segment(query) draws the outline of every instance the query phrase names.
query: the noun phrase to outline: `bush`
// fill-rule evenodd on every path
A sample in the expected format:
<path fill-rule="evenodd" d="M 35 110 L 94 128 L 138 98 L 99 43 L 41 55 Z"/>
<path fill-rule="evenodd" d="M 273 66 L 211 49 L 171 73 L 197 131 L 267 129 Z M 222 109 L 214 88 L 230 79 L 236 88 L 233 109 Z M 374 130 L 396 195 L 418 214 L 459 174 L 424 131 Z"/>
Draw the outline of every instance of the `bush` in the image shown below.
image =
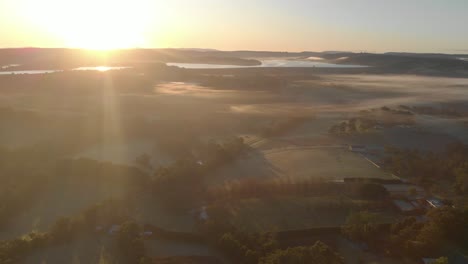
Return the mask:
<path fill-rule="evenodd" d="M 127 222 L 122 224 L 120 229 L 117 235 L 116 240 L 117 252 L 121 253 L 127 264 L 128 263 L 139 263 L 141 259 L 145 258 L 145 249 L 144 242 L 140 236 L 141 229 L 136 223 L 132 222 Z"/>
<path fill-rule="evenodd" d="M 304 263 L 323 264 L 340 264 L 344 263 L 342 257 L 331 249 L 325 244 L 318 240 L 313 246 L 307 247 L 294 247 L 283 250 L 277 250 L 265 257 L 261 259 L 260 264 L 300 264 Z"/>
<path fill-rule="evenodd" d="M 369 183 L 359 184 L 356 193 L 357 196 L 363 199 L 370 200 L 382 200 L 386 199 L 389 195 L 388 191 L 381 185 L 379 184 Z"/>
<path fill-rule="evenodd" d="M 363 212 L 353 213 L 349 215 L 346 221 L 345 225 L 342 230 L 343 234 L 353 240 L 365 242 L 369 243 L 375 241 L 379 234 L 379 228 L 378 219 L 377 215 L 364 211 Z"/>
<path fill-rule="evenodd" d="M 71 223 L 71 219 L 66 217 L 61 217 L 63 218 L 60 218 L 54 223 L 49 232 L 50 237 L 52 242 L 57 243 L 62 243 L 70 241 L 73 235 L 72 225 Z"/>

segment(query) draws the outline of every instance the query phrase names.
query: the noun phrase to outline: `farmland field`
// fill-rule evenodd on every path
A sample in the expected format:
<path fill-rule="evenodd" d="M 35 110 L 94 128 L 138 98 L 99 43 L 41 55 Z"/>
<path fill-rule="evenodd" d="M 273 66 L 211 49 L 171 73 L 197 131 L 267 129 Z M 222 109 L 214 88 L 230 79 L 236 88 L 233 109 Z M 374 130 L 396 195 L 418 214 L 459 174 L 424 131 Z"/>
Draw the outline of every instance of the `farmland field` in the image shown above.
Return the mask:
<path fill-rule="evenodd" d="M 353 153 L 341 146 L 321 146 L 317 147 L 309 146 L 307 147 L 289 147 L 277 148 L 255 153 L 246 158 L 240 160 L 218 172 L 215 182 L 219 183 L 252 178 L 273 180 L 288 179 L 292 181 L 311 180 L 316 180 L 333 181 L 351 177 L 391 179 L 393 177 L 372 164 L 359 154 Z"/>

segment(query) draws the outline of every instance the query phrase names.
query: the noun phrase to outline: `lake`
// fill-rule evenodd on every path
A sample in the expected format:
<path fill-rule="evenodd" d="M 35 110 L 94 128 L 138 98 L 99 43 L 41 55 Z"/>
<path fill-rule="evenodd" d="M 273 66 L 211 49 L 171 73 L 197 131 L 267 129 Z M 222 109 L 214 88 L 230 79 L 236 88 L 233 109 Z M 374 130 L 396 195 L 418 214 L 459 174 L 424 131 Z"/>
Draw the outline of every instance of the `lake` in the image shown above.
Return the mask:
<path fill-rule="evenodd" d="M 286 60 L 261 60 L 262 64 L 253 66 L 230 65 L 210 64 L 188 63 L 166 63 L 166 65 L 171 66 L 176 66 L 181 68 L 192 69 L 224 69 L 247 68 L 289 68 L 309 68 L 313 67 L 322 68 L 361 68 L 369 66 L 357 65 L 353 65 L 337 64 L 329 63 L 314 61 Z"/>
<path fill-rule="evenodd" d="M 225 69 L 248 68 L 310 68 L 314 67 L 319 68 L 361 68 L 369 66 L 357 65 L 353 65 L 337 64 L 315 61 L 287 60 L 262 60 L 260 65 L 251 66 L 231 65 L 212 64 L 190 63 L 166 63 L 166 65 L 189 69 Z M 92 67 L 78 67 L 70 70 L 75 71 L 97 71 L 104 72 L 112 70 L 119 70 L 128 69 L 132 67 L 120 66 L 115 67 L 107 66 L 94 66 Z M 0 71 L 0 75 L 19 74 L 41 74 L 59 72 L 61 72 L 65 70 L 18 70 L 14 71 Z"/>
<path fill-rule="evenodd" d="M 18 74 L 42 74 L 49 73 L 60 72 L 57 70 L 26 70 L 22 71 L 0 71 L 0 75 Z"/>
<path fill-rule="evenodd" d="M 72 69 L 70 70 L 75 71 L 97 71 L 104 72 L 112 70 L 119 70 L 131 68 L 132 67 L 127 67 L 121 66 L 117 67 L 103 66 L 96 66 L 94 67 L 80 67 Z M 16 71 L 0 71 L 0 75 L 19 74 L 42 74 L 59 72 L 63 72 L 65 70 L 20 70 Z"/>

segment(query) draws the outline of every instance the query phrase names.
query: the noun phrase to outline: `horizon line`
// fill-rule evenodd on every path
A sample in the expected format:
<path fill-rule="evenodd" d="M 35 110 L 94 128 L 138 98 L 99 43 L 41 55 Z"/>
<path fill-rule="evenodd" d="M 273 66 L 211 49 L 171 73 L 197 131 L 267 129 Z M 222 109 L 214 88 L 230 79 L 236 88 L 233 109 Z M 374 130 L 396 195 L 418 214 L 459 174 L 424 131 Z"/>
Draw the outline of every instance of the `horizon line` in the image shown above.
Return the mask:
<path fill-rule="evenodd" d="M 358 53 L 367 54 L 387 54 L 391 53 L 410 54 L 431 54 L 435 55 L 439 54 L 450 55 L 468 55 L 468 50 L 454 50 L 451 52 L 425 52 L 403 51 L 387 51 L 381 52 L 361 50 L 357 51 L 335 50 L 326 50 L 318 51 L 308 50 L 296 51 L 274 50 L 260 50 L 252 49 L 254 50 L 244 49 L 232 50 L 228 50 L 209 48 L 189 48 L 167 47 L 162 48 L 160 47 L 135 47 L 127 48 L 105 49 L 80 48 L 78 47 L 54 47 L 24 46 L 22 47 L 0 47 L 0 50 L 9 50 L 32 49 L 51 49 L 74 50 L 94 51 L 103 52 L 123 51 L 132 50 L 187 50 L 203 52 L 255 52 L 278 53 L 347 53 L 360 54 Z"/>

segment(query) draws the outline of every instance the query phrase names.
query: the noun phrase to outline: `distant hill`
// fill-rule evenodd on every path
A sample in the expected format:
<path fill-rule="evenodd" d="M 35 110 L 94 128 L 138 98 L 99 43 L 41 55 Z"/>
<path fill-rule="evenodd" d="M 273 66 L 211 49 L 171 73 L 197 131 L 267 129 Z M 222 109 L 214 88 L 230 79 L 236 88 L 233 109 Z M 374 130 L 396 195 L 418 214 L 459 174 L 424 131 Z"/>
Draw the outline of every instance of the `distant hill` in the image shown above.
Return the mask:
<path fill-rule="evenodd" d="M 222 53 L 212 50 L 206 50 L 202 51 L 189 49 L 137 49 L 117 50 L 104 52 L 76 49 L 55 48 L 51 49 L 33 48 L 20 48 L 16 49 L 0 49 L 0 66 L 12 64 L 22 64 L 14 69 L 63 69 L 84 66 L 113 65 L 130 65 L 136 63 L 172 62 L 195 63 L 223 64 L 238 65 L 259 65 L 261 62 L 257 60 L 245 58 L 238 56 L 231 56 L 227 53 Z"/>
<path fill-rule="evenodd" d="M 401 53 L 373 54 L 368 53 L 366 54 L 358 54 L 348 55 L 348 58 L 340 61 L 339 63 L 350 64 L 358 64 L 385 68 L 390 70 L 411 73 L 434 73 L 438 72 L 443 73 L 468 73 L 468 61 L 463 61 L 452 55 L 438 54 L 423 54 Z"/>
<path fill-rule="evenodd" d="M 106 65 L 113 66 L 127 66 L 142 63 L 164 63 L 169 62 L 192 63 L 221 64 L 252 66 L 262 64 L 259 60 L 271 58 L 292 59 L 306 59 L 313 57 L 330 63 L 363 65 L 371 66 L 358 72 L 381 73 L 392 73 L 459 76 L 468 77 L 468 60 L 462 59 L 468 57 L 467 55 L 424 53 L 389 52 L 381 54 L 345 52 L 337 51 L 315 52 L 311 51 L 293 52 L 251 51 L 247 50 L 235 51 L 222 51 L 210 49 L 132 49 L 101 52 L 77 49 L 68 49 L 62 48 L 52 49 L 30 48 L 19 48 L 17 49 L 0 49 L 0 65 L 21 64 L 17 69 L 65 69 L 74 67 Z"/>

